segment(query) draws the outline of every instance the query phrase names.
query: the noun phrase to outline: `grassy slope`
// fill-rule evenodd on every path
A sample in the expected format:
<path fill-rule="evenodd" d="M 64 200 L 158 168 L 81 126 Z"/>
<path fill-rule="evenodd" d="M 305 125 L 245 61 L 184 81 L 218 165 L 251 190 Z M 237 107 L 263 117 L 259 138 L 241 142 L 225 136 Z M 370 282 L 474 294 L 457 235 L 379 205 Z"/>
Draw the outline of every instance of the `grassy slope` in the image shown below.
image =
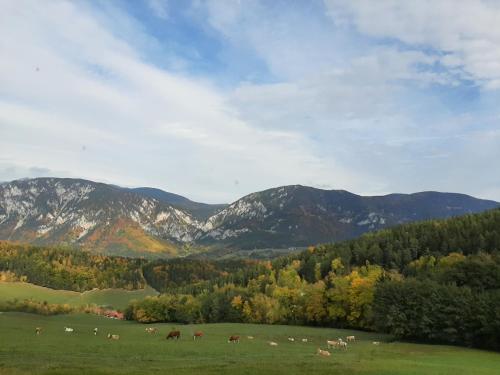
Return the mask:
<path fill-rule="evenodd" d="M 0 375 L 45 374 L 213 374 L 335 374 L 403 374 L 407 375 L 428 374 L 452 375 L 471 374 L 480 375 L 497 374 L 500 367 L 500 354 L 463 348 L 385 342 L 389 337 L 376 334 L 322 328 L 236 324 L 217 324 L 193 326 L 177 326 L 184 336 L 177 342 L 164 340 L 165 333 L 172 328 L 172 324 L 158 324 L 161 334 L 153 336 L 144 333 L 145 326 L 136 323 L 119 321 L 88 315 L 73 315 L 49 317 L 17 313 L 2 313 L 0 317 Z M 360 339 L 345 352 L 335 351 L 330 358 L 319 357 L 314 353 L 318 346 L 324 347 L 325 340 L 354 333 Z M 194 329 L 202 329 L 206 335 L 202 340 L 194 342 L 188 336 Z M 231 334 L 239 334 L 243 337 L 240 344 L 227 344 L 227 337 Z M 309 338 L 309 343 L 287 342 L 288 335 Z M 104 336 L 108 331 L 120 335 L 120 341 L 108 341 Z M 75 327 L 76 334 L 63 333 L 63 326 Z M 38 337 L 33 333 L 36 326 L 44 327 L 44 333 Z M 279 343 L 279 347 L 269 347 L 267 340 L 274 340 Z M 100 333 L 96 338 L 92 334 L 93 327 L 98 327 Z M 379 346 L 371 345 L 372 340 L 383 341 Z M 255 335 L 255 340 L 246 340 L 246 335 Z"/>
<path fill-rule="evenodd" d="M 141 299 L 149 295 L 157 295 L 156 291 L 150 287 L 142 290 L 128 291 L 120 289 L 96 290 L 81 293 L 63 290 L 55 290 L 27 283 L 15 282 L 0 282 L 0 302 L 16 299 L 20 300 L 29 299 L 40 301 L 46 301 L 49 303 L 66 303 L 75 306 L 79 306 L 88 304 L 109 305 L 117 309 L 124 309 L 131 299 Z"/>

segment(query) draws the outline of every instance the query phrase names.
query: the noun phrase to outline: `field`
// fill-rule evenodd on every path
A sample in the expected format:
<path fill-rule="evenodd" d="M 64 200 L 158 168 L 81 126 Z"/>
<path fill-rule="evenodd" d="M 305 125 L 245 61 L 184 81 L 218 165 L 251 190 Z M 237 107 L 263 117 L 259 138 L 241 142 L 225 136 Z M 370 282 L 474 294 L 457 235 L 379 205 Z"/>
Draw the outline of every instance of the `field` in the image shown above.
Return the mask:
<path fill-rule="evenodd" d="M 391 342 L 388 336 L 352 331 L 305 327 L 252 325 L 246 324 L 212 324 L 192 326 L 188 325 L 159 324 L 153 326 L 160 328 L 160 335 L 145 334 L 145 326 L 137 323 L 113 320 L 91 315 L 68 315 L 47 317 L 20 313 L 0 313 L 0 375 L 47 374 L 261 374 L 402 374 L 477 375 L 498 374 L 500 367 L 500 354 L 463 348 Z M 325 339 L 355 334 L 358 341 L 350 346 L 347 351 L 334 351 L 329 358 L 316 356 L 317 347 L 325 348 Z M 181 330 L 183 337 L 178 341 L 165 341 L 165 333 L 174 327 Z M 203 330 L 206 336 L 195 343 L 189 335 L 195 330 Z M 240 344 L 228 344 L 227 337 L 232 334 L 242 335 Z M 116 341 L 104 338 L 107 332 L 120 335 L 120 340 Z M 299 338 L 308 338 L 309 342 L 288 342 L 287 336 Z M 75 328 L 75 333 L 64 333 L 64 326 Z M 43 326 L 43 333 L 37 337 L 34 329 Z M 278 347 L 269 347 L 268 340 L 279 342 Z M 98 337 L 91 334 L 94 327 L 99 329 Z M 382 341 L 378 346 L 371 344 L 375 340 Z M 254 340 L 247 339 L 247 335 L 255 336 Z"/>
<path fill-rule="evenodd" d="M 94 290 L 81 293 L 63 290 L 55 290 L 27 283 L 15 282 L 0 282 L 0 302 L 16 299 L 20 300 L 31 299 L 38 301 L 47 301 L 48 303 L 67 304 L 74 306 L 80 306 L 88 304 L 107 305 L 117 309 L 121 309 L 125 308 L 130 300 L 135 299 L 141 299 L 149 295 L 154 295 L 158 294 L 155 290 L 150 287 L 142 290 L 129 291 L 120 289 Z"/>

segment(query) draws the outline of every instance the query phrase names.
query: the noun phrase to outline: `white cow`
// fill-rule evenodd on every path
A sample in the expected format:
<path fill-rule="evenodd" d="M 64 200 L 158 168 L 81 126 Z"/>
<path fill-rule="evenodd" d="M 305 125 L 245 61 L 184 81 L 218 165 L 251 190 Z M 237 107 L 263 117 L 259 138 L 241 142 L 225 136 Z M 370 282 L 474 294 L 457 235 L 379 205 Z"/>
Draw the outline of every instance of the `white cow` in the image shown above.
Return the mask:
<path fill-rule="evenodd" d="M 307 343 L 308 341 L 308 339 L 306 338 L 302 338 L 302 342 Z"/>
<path fill-rule="evenodd" d="M 70 333 L 74 332 L 74 329 L 69 327 L 65 327 L 65 332 L 69 332 Z"/>
<path fill-rule="evenodd" d="M 347 344 L 348 346 L 347 342 L 343 341 L 342 338 L 338 338 L 336 347 L 339 348 L 347 350 L 345 349 L 347 349 Z"/>
<path fill-rule="evenodd" d="M 275 341 L 270 341 L 269 344 L 271 346 L 278 346 L 278 343 L 274 342 Z"/>
<path fill-rule="evenodd" d="M 292 337 L 288 337 L 288 341 L 293 342 L 296 340 Z"/>
<path fill-rule="evenodd" d="M 346 339 L 347 342 L 354 341 L 355 341 L 355 336 L 347 336 Z"/>

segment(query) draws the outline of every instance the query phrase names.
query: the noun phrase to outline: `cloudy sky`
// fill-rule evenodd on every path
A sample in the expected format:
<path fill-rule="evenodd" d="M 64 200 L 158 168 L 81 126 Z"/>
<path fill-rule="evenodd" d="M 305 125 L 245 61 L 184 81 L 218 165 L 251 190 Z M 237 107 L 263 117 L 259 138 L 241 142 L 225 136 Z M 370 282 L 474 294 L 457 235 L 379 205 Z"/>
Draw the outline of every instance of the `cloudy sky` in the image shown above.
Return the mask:
<path fill-rule="evenodd" d="M 491 0 L 382 0 L 186 1 L 182 0 L 116 1 L 1 0 L 0 5 L 0 181 L 39 176 L 79 177 L 129 186 L 153 186 L 206 202 L 227 202 L 254 191 L 285 184 L 302 184 L 328 189 L 344 189 L 364 195 L 431 190 L 460 192 L 500 201 L 500 2 Z"/>

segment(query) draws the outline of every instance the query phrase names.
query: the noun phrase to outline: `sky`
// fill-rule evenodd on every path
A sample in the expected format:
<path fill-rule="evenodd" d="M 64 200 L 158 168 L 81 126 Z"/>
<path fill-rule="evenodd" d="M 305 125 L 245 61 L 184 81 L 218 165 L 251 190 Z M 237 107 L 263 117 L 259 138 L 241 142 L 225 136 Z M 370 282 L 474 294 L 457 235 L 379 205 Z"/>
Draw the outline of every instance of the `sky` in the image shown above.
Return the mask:
<path fill-rule="evenodd" d="M 376 195 L 434 190 L 463 193 L 500 201 L 500 1 L 488 0 L 301 0 L 192 0 L 97 1 L 1 0 L 0 5 L 0 181 L 45 176 L 82 178 L 126 186 L 152 186 L 208 203 L 231 202 L 248 193 L 282 185 L 299 184 L 325 189 L 344 189 L 362 195 Z"/>

